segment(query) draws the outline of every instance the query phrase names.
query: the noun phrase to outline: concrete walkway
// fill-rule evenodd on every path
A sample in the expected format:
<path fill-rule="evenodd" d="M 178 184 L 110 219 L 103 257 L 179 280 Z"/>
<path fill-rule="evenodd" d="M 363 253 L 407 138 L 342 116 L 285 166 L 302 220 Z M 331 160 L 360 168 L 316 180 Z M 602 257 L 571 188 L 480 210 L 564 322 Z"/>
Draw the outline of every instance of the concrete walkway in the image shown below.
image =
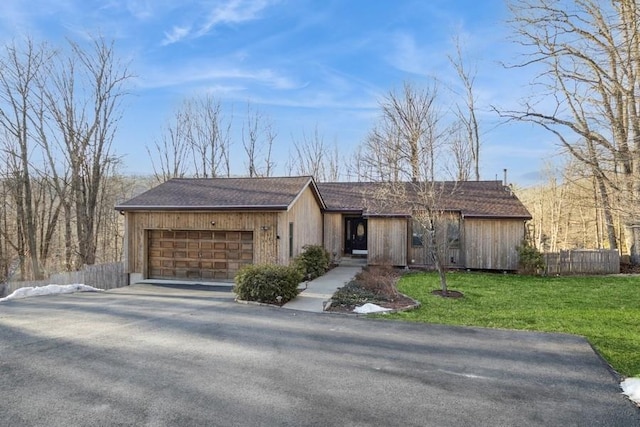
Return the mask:
<path fill-rule="evenodd" d="M 283 308 L 311 312 L 323 312 L 324 303 L 329 300 L 338 288 L 343 286 L 354 278 L 355 275 L 360 272 L 362 268 L 358 266 L 337 266 L 324 275 L 309 282 L 306 289 L 301 292 L 296 298 L 282 306 Z"/>

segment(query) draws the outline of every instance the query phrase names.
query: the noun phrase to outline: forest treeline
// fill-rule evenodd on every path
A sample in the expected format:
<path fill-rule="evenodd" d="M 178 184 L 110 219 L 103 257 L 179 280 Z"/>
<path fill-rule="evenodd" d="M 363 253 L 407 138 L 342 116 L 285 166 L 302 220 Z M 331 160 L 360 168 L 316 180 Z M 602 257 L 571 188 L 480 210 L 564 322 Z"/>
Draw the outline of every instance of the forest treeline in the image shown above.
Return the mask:
<path fill-rule="evenodd" d="M 640 37 L 640 14 L 635 0 L 509 0 L 509 24 L 519 57 L 504 63 L 515 75 L 525 69 L 534 71 L 529 94 L 505 108 L 477 97 L 477 64 L 468 61 L 464 44 L 458 37 L 453 37 L 453 52 L 448 58 L 456 83 L 444 86 L 442 78 L 423 78 L 423 85 L 408 80 L 378 97 L 379 113 L 366 137 L 352 153 L 345 153 L 336 141 L 328 142 L 318 128 L 304 131 L 301 138 L 282 138 L 270 118 L 249 102 L 239 120 L 224 112 L 221 101 L 211 94 L 186 96 L 159 132 L 160 136 L 146 144 L 154 172 L 152 178 L 125 177 L 120 173 L 121 155 L 112 148 L 120 120 L 127 112 L 122 101 L 134 92 L 133 75 L 117 54 L 113 42 L 100 37 L 57 46 L 19 38 L 0 48 L 0 195 L 6 203 L 0 205 L 0 278 L 38 279 L 51 272 L 75 269 L 83 265 L 122 259 L 123 224 L 113 205 L 154 184 L 175 177 L 269 176 L 277 174 L 312 175 L 321 180 L 429 181 L 435 179 L 480 180 L 484 116 L 532 124 L 544 130 L 557 144 L 564 165 L 547 173 L 546 182 L 533 188 L 515 189 L 533 215 L 527 235 L 538 248 L 549 251 L 572 248 L 612 248 L 629 254 L 632 262 L 640 265 Z M 289 147 L 288 159 L 275 158 L 275 143 Z"/>

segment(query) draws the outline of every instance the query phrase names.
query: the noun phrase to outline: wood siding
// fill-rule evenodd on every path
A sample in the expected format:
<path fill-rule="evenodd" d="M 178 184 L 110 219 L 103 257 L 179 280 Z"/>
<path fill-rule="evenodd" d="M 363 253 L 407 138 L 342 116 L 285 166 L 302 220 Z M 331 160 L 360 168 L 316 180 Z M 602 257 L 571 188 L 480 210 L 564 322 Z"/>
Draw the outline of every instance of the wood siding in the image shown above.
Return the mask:
<path fill-rule="evenodd" d="M 280 237 L 280 242 L 278 258 L 280 264 L 288 265 L 290 261 L 289 252 L 289 223 L 294 223 L 293 248 L 293 258 L 302 252 L 304 245 L 322 245 L 323 239 L 323 216 L 319 205 L 311 187 L 307 187 L 294 202 L 289 211 L 280 213 L 278 224 L 278 234 Z"/>
<path fill-rule="evenodd" d="M 517 246 L 521 244 L 524 237 L 524 221 L 520 219 L 479 219 L 472 218 L 464 220 L 462 226 L 464 238 L 463 252 L 464 252 L 465 267 L 472 269 L 511 270 L 517 270 L 518 264 Z"/>
<path fill-rule="evenodd" d="M 368 264 L 375 265 L 389 264 L 395 266 L 407 266 L 407 218 L 390 218 L 368 217 Z"/>
<path fill-rule="evenodd" d="M 462 224 L 459 214 L 451 214 L 445 218 L 441 218 L 436 224 L 437 244 L 438 250 L 441 250 L 443 255 L 442 262 L 445 267 L 450 268 L 464 267 L 463 251 L 464 239 Z M 413 220 L 407 220 L 409 240 L 408 242 L 409 254 L 409 264 L 417 266 L 435 267 L 434 263 L 428 249 L 428 242 L 424 240 L 421 246 L 413 246 Z M 458 225 L 458 236 L 448 235 L 450 231 L 447 223 L 453 223 Z M 457 243 L 454 241 L 456 236 L 458 239 Z M 428 238 L 425 234 L 424 239 Z"/>
<path fill-rule="evenodd" d="M 344 254 L 344 221 L 342 213 L 324 213 L 324 247 L 331 255 L 332 259 L 340 259 Z"/>
<path fill-rule="evenodd" d="M 254 264 L 277 263 L 277 246 L 282 242 L 276 239 L 278 212 L 154 212 L 139 212 L 126 212 L 127 233 L 128 241 L 126 251 L 127 257 L 126 261 L 128 273 L 142 273 L 144 278 L 148 277 L 147 267 L 148 230 L 198 230 L 221 231 L 253 231 Z M 264 231 L 262 227 L 268 227 Z"/>

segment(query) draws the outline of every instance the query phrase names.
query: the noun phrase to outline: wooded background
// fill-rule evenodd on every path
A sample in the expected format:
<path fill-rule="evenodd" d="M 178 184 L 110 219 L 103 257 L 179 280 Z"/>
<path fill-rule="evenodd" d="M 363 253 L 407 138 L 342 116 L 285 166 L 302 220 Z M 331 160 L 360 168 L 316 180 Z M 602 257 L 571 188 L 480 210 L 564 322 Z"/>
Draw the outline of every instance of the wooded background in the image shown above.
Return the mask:
<path fill-rule="evenodd" d="M 448 58 L 455 71 L 456 87 L 449 87 L 436 78 L 423 87 L 407 81 L 379 97 L 380 115 L 354 153 L 342 153 L 336 142 L 328 142 L 318 129 L 306 130 L 299 139 L 281 137 L 270 118 L 250 103 L 239 121 L 213 95 L 187 96 L 154 140 L 145 142 L 155 171 L 152 177 L 128 177 L 119 173 L 120 155 L 111 148 L 121 117 L 127 113 L 122 100 L 132 93 L 132 73 L 118 56 L 113 42 L 97 37 L 81 43 L 71 40 L 59 47 L 27 38 L 17 39 L 0 49 L 0 198 L 0 278 L 40 279 L 54 272 L 76 270 L 82 266 L 122 260 L 123 224 L 115 204 L 172 177 L 273 176 L 277 166 L 288 175 L 313 175 L 318 181 L 356 180 L 429 182 L 434 179 L 479 180 L 482 160 L 483 117 L 487 115 L 531 123 L 548 131 L 558 142 L 558 161 L 543 171 L 545 180 L 535 187 L 513 189 L 533 215 L 528 235 L 534 245 L 544 251 L 583 248 L 616 249 L 640 265 L 640 93 L 640 13 L 635 0 L 510 0 L 510 26 L 523 60 L 505 64 L 516 73 L 525 67 L 537 70 L 528 95 L 517 106 L 479 105 L 475 80 L 478 65 L 467 60 L 466 47 L 459 37 L 454 37 L 454 51 Z M 287 159 L 273 157 L 274 143 L 290 147 Z M 433 188 L 424 188 L 425 204 L 435 203 Z M 232 167 L 241 157 L 243 168 Z M 425 226 L 435 222 L 428 216 Z"/>

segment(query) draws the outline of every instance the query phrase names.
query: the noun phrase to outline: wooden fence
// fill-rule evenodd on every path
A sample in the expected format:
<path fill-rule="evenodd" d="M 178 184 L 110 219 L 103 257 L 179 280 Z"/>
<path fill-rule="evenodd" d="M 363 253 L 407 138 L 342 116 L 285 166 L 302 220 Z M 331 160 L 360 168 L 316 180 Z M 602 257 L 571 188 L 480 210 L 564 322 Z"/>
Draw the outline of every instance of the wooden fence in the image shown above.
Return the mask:
<path fill-rule="evenodd" d="M 125 273 L 124 262 L 85 266 L 81 271 L 68 272 L 53 274 L 48 279 L 36 281 L 23 281 L 0 284 L 0 297 L 5 296 L 20 288 L 45 286 L 51 284 L 63 285 L 76 284 L 83 284 L 106 290 L 121 287 L 128 285 L 128 278 Z"/>
<path fill-rule="evenodd" d="M 618 274 L 620 271 L 620 258 L 618 250 L 570 250 L 557 253 L 544 253 L 545 267 L 545 273 L 549 275 L 593 274 Z"/>

